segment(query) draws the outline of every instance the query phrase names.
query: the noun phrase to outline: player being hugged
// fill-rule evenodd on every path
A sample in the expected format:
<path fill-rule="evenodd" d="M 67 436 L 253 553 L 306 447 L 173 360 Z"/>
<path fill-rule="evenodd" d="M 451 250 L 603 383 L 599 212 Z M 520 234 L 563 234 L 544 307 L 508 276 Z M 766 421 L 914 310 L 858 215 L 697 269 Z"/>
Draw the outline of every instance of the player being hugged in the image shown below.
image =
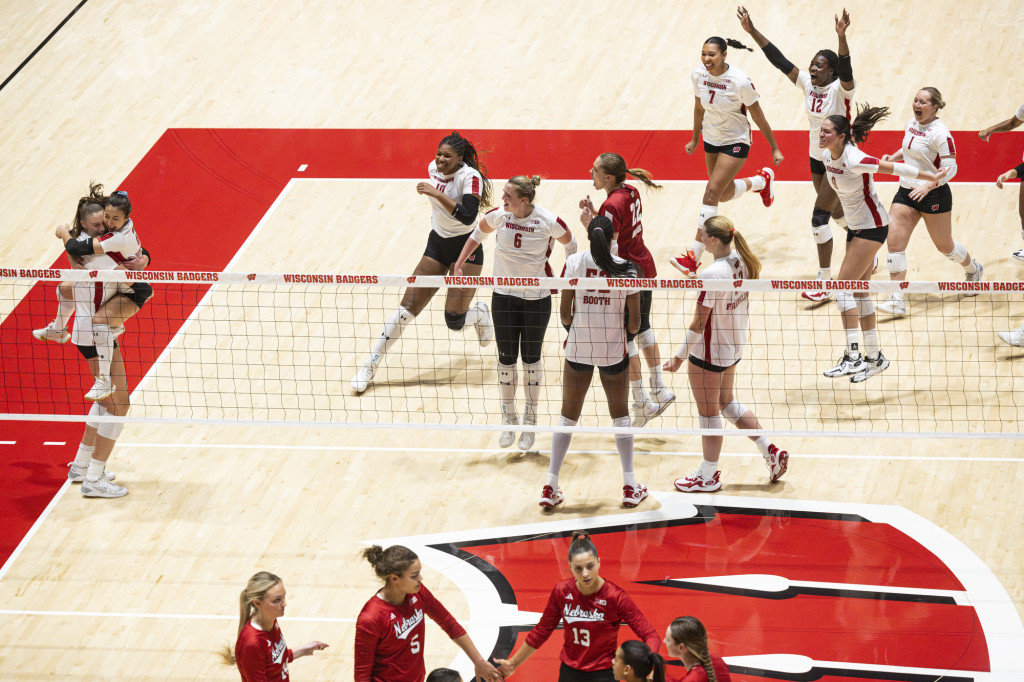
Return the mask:
<path fill-rule="evenodd" d="M 736 367 L 742 357 L 748 329 L 748 293 L 744 291 L 702 291 L 698 297 L 695 315 L 686 335 L 686 339 L 673 358 L 665 363 L 665 371 L 675 372 L 680 368 L 684 359 L 688 360 L 689 383 L 698 409 L 700 429 L 723 429 L 721 416 L 740 429 L 762 429 L 756 415 L 733 396 Z M 728 217 L 714 216 L 706 222 L 701 234 L 706 249 L 716 260 L 702 272 L 702 279 L 742 280 L 759 278 L 761 263 Z M 703 435 L 702 440 L 703 460 L 698 470 L 689 476 L 675 480 L 674 487 L 683 492 L 714 492 L 722 487 L 718 465 L 724 438 L 718 435 Z M 778 448 L 763 436 L 750 436 L 766 461 L 771 482 L 777 481 L 787 471 L 789 454 Z"/>
<path fill-rule="evenodd" d="M 582 222 L 585 228 L 596 215 L 606 216 L 612 221 L 615 237 L 612 247 L 612 254 L 630 260 L 638 267 L 640 277 L 652 279 L 658 276 L 654 260 L 644 242 L 640 193 L 635 187 L 626 183 L 627 174 L 637 178 L 648 188 L 662 189 L 645 169 L 628 168 L 623 157 L 615 153 L 603 153 L 597 157 L 590 172 L 595 189 L 605 191 L 607 196 L 600 209 L 596 209 L 588 196 L 579 202 Z M 630 357 L 629 376 L 633 401 L 633 427 L 641 427 L 662 413 L 676 398 L 663 382 L 660 353 L 650 319 L 653 296 L 652 290 L 642 290 L 640 294 L 640 325 L 638 334 L 629 336 L 628 348 Z M 644 390 L 638 352 L 642 351 L 650 373 L 650 395 Z"/>
<path fill-rule="evenodd" d="M 626 623 L 651 651 L 657 651 L 660 643 L 656 632 L 645 616 L 623 589 L 600 576 L 600 561 L 597 549 L 585 531 L 574 531 L 568 553 L 568 564 L 573 577 L 558 582 L 554 587 L 539 622 L 528 634 L 523 645 L 506 660 L 497 660 L 502 674 L 507 678 L 540 647 L 546 642 L 561 622 L 563 626 L 563 644 L 560 655 L 558 682 L 614 682 L 613 662 L 616 656 L 618 635 L 621 624 Z"/>
<path fill-rule="evenodd" d="M 626 286 L 599 290 L 562 290 L 559 319 L 568 332 L 568 337 L 564 345 L 565 359 L 562 384 L 562 404 L 558 427 L 571 427 L 578 423 L 594 371 L 597 366 L 614 427 L 629 427 L 627 333 L 636 335 L 640 322 L 640 294 Z M 582 280 L 596 277 L 617 278 L 637 278 L 639 273 L 632 262 L 612 255 L 613 226 L 609 217 L 597 216 L 588 225 L 589 250 L 567 258 L 564 277 Z M 560 431 L 553 434 L 549 470 L 539 504 L 548 509 L 563 503 L 564 496 L 558 485 L 558 477 L 572 438 L 571 432 Z M 632 434 L 616 434 L 615 439 L 623 473 L 623 506 L 635 507 L 648 496 L 647 487 L 636 481 L 633 464 L 634 438 Z"/>
<path fill-rule="evenodd" d="M 872 272 L 874 259 L 882 243 L 886 241 L 889 230 L 889 217 L 877 196 L 872 175 L 877 172 L 913 179 L 921 179 L 937 183 L 946 175 L 948 168 L 944 167 L 935 172 L 926 171 L 905 163 L 880 160 L 860 150 L 856 145 L 864 141 L 876 123 L 889 114 L 889 108 L 861 106 L 853 123 L 843 116 L 831 115 L 822 124 L 819 141 L 828 181 L 839 196 L 849 227 L 846 252 L 837 279 L 868 281 Z M 890 363 L 881 352 L 874 307 L 867 291 L 838 291 L 835 298 L 842 320 L 846 342 L 844 355 L 836 365 L 823 373 L 830 378 L 849 376 L 852 382 L 860 383 L 888 368 Z M 858 331 L 858 319 L 864 338 L 865 354 L 861 353 Z"/>
<path fill-rule="evenodd" d="M 979 281 L 984 273 L 982 264 L 972 259 L 965 246 L 953 238 L 951 220 L 952 194 L 948 183 L 957 172 L 955 145 L 950 131 L 938 117 L 938 111 L 946 106 L 939 91 L 933 87 L 924 87 L 916 93 L 912 104 L 915 117 L 907 122 L 901 149 L 892 155 L 883 155 L 881 160 L 895 162 L 903 161 L 919 170 L 932 171 L 945 167 L 947 173 L 938 182 L 900 177 L 900 187 L 890 206 L 891 222 L 886 244 L 888 251 L 887 262 L 891 281 L 905 281 L 907 276 L 906 250 L 911 234 L 922 217 L 934 245 L 945 257 L 963 267 L 968 282 Z M 907 315 L 907 305 L 902 293 L 892 293 L 887 300 L 877 306 L 882 310 L 897 315 Z M 968 297 L 978 293 L 967 293 Z"/>
<path fill-rule="evenodd" d="M 354 646 L 354 682 L 423 682 L 426 673 L 424 661 L 425 631 L 424 616 L 428 616 L 458 645 L 474 664 L 476 676 L 483 681 L 500 682 L 501 677 L 497 670 L 483 658 L 465 630 L 422 583 L 421 563 L 416 554 L 404 546 L 396 545 L 386 548 L 374 545 L 360 553 L 372 566 L 384 585 L 363 607 L 357 619 Z"/>
<path fill-rule="evenodd" d="M 992 134 L 1011 131 L 1024 124 L 1024 104 L 1021 104 L 1015 114 L 1008 119 L 985 129 L 979 132 L 979 138 L 987 142 Z M 1024 178 L 1024 162 L 998 176 L 996 183 L 1001 190 L 1003 183 L 1015 178 Z M 1021 227 L 1021 235 L 1024 239 L 1024 181 L 1019 185 L 1018 205 Z M 1024 247 L 1013 252 L 1013 257 L 1020 261 L 1024 261 Z M 1018 343 L 1012 345 L 1022 345 Z"/>
<path fill-rule="evenodd" d="M 829 49 L 819 50 L 812 59 L 807 70 L 799 69 L 787 59 L 776 46 L 754 27 L 750 14 L 745 7 L 739 6 L 737 14 L 743 28 L 764 52 L 770 63 L 781 71 L 791 82 L 802 90 L 810 129 L 809 155 L 811 176 L 816 195 L 811 222 L 819 262 L 818 279 L 831 279 L 831 263 L 833 251 L 833 239 L 829 223 L 830 217 L 842 227 L 846 226 L 841 205 L 831 185 L 824 181 L 825 170 L 820 158 L 818 139 L 822 122 L 827 116 L 836 115 L 850 117 L 855 87 L 849 47 L 846 36 L 850 21 L 849 13 L 844 9 L 841 17 L 835 15 L 835 29 L 838 36 L 838 53 Z M 803 297 L 815 302 L 827 300 L 831 295 L 829 291 L 803 292 Z"/>
<path fill-rule="evenodd" d="M 424 253 L 413 272 L 413 276 L 438 276 L 448 274 L 473 230 L 479 208 L 490 203 L 491 185 L 474 146 L 459 133 L 454 131 L 440 141 L 434 160 L 428 166 L 429 181 L 417 183 L 416 192 L 429 198 L 432 210 L 431 230 Z M 405 328 L 428 304 L 438 289 L 409 287 L 404 293 L 399 307 L 387 320 L 382 331 L 373 344 L 371 353 L 351 381 L 352 391 L 358 395 L 367 389 L 386 353 L 401 336 Z M 481 301 L 470 307 L 476 289 L 448 288 L 445 306 L 445 323 L 452 331 L 461 331 L 468 325 L 474 327 L 482 347 L 493 341 L 493 330 L 487 305 Z M 481 273 L 484 259 L 483 248 L 477 248 L 462 267 L 466 275 L 475 276 Z"/>
<path fill-rule="evenodd" d="M 718 203 L 734 200 L 748 190 L 760 193 L 765 207 L 772 205 L 774 170 L 765 166 L 754 176 L 737 180 L 736 176 L 743 167 L 752 143 L 752 136 L 748 112 L 770 145 L 774 164 L 779 165 L 784 159 L 761 107 L 758 95 L 751 80 L 743 71 L 727 63 L 727 47 L 751 50 L 740 42 L 715 36 L 704 42 L 701 57 L 702 65 L 694 69 L 691 77 L 695 96 L 693 134 L 691 141 L 685 147 L 686 154 L 693 154 L 703 134 L 705 159 L 709 179 L 706 187 L 697 221 L 698 230 L 692 249 L 669 262 L 688 277 L 695 277 L 704 249 L 699 230 L 708 218 L 718 214 Z"/>
<path fill-rule="evenodd" d="M 564 246 L 567 257 L 577 252 L 577 243 L 563 220 L 545 208 L 534 204 L 536 188 L 541 183 L 541 177 L 520 175 L 510 179 L 503 188 L 501 209 L 496 208 L 486 213 L 466 242 L 453 268 L 454 275 L 463 275 L 462 266 L 491 234 L 497 232 L 493 274 L 500 278 L 537 278 L 553 275 L 548 262 L 552 241 L 556 240 Z M 514 426 L 520 424 L 516 407 L 517 363 L 521 354 L 525 381 L 524 425 L 536 425 L 543 375 L 541 352 L 552 309 L 551 290 L 540 288 L 513 288 L 496 286 L 492 295 L 491 309 L 498 353 L 497 366 L 501 412 L 504 424 Z M 534 446 L 536 432 L 523 431 L 519 440 L 519 449 L 526 451 Z M 506 449 L 515 441 L 515 430 L 501 432 L 498 445 Z"/>

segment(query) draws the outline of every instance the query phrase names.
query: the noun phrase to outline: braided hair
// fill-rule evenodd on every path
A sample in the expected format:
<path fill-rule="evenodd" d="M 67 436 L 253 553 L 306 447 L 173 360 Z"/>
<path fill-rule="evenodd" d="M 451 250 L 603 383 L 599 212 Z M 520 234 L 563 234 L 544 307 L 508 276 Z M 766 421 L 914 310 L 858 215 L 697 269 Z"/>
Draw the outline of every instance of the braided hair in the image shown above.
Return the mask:
<path fill-rule="evenodd" d="M 697 618 L 690 616 L 677 618 L 670 624 L 669 634 L 676 643 L 684 647 L 699 660 L 707 675 L 708 682 L 717 682 L 717 680 L 708 648 L 707 641 L 707 632 L 703 624 Z"/>
<path fill-rule="evenodd" d="M 486 168 L 479 159 L 479 154 L 472 143 L 458 132 L 454 131 L 442 139 L 438 146 L 445 145 L 452 147 L 456 154 L 462 157 L 464 163 L 479 172 L 482 178 L 481 204 L 489 207 L 492 194 L 491 184 Z"/>

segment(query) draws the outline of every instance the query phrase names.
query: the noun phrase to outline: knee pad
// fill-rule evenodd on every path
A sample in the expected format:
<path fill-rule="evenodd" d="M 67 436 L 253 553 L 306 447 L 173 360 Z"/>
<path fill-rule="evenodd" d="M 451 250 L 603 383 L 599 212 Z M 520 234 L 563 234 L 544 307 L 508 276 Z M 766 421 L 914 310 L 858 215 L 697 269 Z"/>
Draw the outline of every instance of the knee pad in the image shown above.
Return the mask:
<path fill-rule="evenodd" d="M 561 415 L 560 415 L 556 426 L 566 426 L 571 427 L 577 425 L 577 420 L 573 420 Z"/>
<path fill-rule="evenodd" d="M 124 425 L 123 423 L 103 422 L 98 426 L 97 431 L 98 435 L 108 439 L 116 441 L 119 436 L 120 435 Z"/>
<path fill-rule="evenodd" d="M 627 353 L 630 358 L 637 357 L 638 355 L 638 350 L 635 341 L 629 341 L 627 344 Z"/>
<path fill-rule="evenodd" d="M 720 414 L 708 417 L 702 416 L 698 416 L 698 424 L 701 429 L 721 429 L 723 426 Z"/>
<path fill-rule="evenodd" d="M 836 292 L 835 299 L 838 309 L 842 313 L 852 309 L 857 305 L 851 292 L 841 291 L 843 292 Z"/>
<path fill-rule="evenodd" d="M 466 313 L 462 313 L 458 314 L 445 312 L 444 314 L 446 326 L 453 331 L 460 331 L 465 327 Z"/>
<path fill-rule="evenodd" d="M 832 240 L 832 234 L 828 223 L 830 218 L 830 213 L 826 210 L 815 207 L 812 214 L 812 231 L 816 243 L 821 244 L 826 243 Z"/>
<path fill-rule="evenodd" d="M 499 360 L 497 368 L 498 378 L 499 384 L 515 385 L 517 376 L 517 368 L 513 360 L 513 363 L 504 363 Z"/>
<path fill-rule="evenodd" d="M 887 256 L 886 261 L 889 272 L 894 273 L 905 272 L 908 267 L 907 265 L 906 252 L 890 252 Z"/>
<path fill-rule="evenodd" d="M 650 328 L 639 333 L 636 338 L 636 341 L 640 349 L 644 349 L 656 344 L 655 332 Z"/>
<path fill-rule="evenodd" d="M 526 372 L 526 377 L 528 385 L 540 385 L 543 377 L 543 370 L 542 363 L 538 360 L 537 362 L 529 363 L 524 362 L 523 367 Z"/>
<path fill-rule="evenodd" d="M 93 403 L 88 415 L 93 417 L 100 416 L 104 416 L 109 414 L 105 407 L 104 407 L 98 403 Z M 86 425 L 91 427 L 97 429 L 102 425 L 102 422 L 96 421 L 91 421 L 87 420 Z"/>
<path fill-rule="evenodd" d="M 855 298 L 855 302 L 858 310 L 858 316 L 861 318 L 867 317 L 875 313 L 873 302 L 870 297 L 866 297 L 862 298 Z"/>
<path fill-rule="evenodd" d="M 962 263 L 968 257 L 968 251 L 964 245 L 954 240 L 954 248 L 952 252 L 943 255 L 948 259 L 958 264 Z"/>
<path fill-rule="evenodd" d="M 727 405 L 726 405 L 721 414 L 734 426 L 737 422 L 749 409 L 744 405 L 735 399 Z"/>

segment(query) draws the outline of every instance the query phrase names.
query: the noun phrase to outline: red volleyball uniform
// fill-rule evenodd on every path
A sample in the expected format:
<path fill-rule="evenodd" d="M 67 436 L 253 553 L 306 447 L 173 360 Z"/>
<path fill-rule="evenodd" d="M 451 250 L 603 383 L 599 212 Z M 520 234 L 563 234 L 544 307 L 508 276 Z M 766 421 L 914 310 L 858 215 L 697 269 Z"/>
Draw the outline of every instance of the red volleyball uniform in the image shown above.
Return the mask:
<path fill-rule="evenodd" d="M 708 678 L 707 673 L 701 664 L 695 664 L 682 678 L 675 678 L 673 682 L 708 682 Z M 711 655 L 712 666 L 718 682 L 731 682 L 731 676 L 728 667 L 722 658 L 717 656 Z"/>
<path fill-rule="evenodd" d="M 590 672 L 610 669 L 618 643 L 620 624 L 626 622 L 636 635 L 655 652 L 660 645 L 660 638 L 647 619 L 624 590 L 607 580 L 598 591 L 590 595 L 584 595 L 579 591 L 575 579 L 571 578 L 556 583 L 539 622 L 529 633 L 525 642 L 530 647 L 539 648 L 550 636 L 560 621 L 564 619 L 564 641 L 559 660 L 575 670 Z"/>
<path fill-rule="evenodd" d="M 355 682 L 422 682 L 426 675 L 423 654 L 425 628 L 424 616 L 430 616 L 452 640 L 467 633 L 425 586 L 421 585 L 417 593 L 406 596 L 404 603 L 396 607 L 376 594 L 365 604 L 357 619 L 355 642 L 354 675 Z"/>
<path fill-rule="evenodd" d="M 236 641 L 235 650 L 236 663 L 243 682 L 285 682 L 289 680 L 288 663 L 294 659 L 292 650 L 288 649 L 280 627 L 276 621 L 270 632 L 261 630 L 250 621 L 241 630 Z"/>
<path fill-rule="evenodd" d="M 611 218 L 616 236 L 617 255 L 621 258 L 628 259 L 642 268 L 644 278 L 655 278 L 657 273 L 653 257 L 643 241 L 642 210 L 639 190 L 628 184 L 611 192 L 599 209 L 599 215 Z"/>

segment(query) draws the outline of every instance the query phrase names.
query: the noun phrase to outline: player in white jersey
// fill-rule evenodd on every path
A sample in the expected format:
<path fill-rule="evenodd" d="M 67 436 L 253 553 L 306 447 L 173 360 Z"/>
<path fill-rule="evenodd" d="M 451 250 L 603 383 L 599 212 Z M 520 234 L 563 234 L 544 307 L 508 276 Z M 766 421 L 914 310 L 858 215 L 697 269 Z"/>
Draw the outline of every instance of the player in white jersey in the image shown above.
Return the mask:
<path fill-rule="evenodd" d="M 890 112 L 886 107 L 860 107 L 856 119 L 851 123 L 845 116 L 831 115 L 822 124 L 819 140 L 828 181 L 839 196 L 849 226 L 846 251 L 837 280 L 869 280 L 875 256 L 888 235 L 889 217 L 876 194 L 872 174 L 877 172 L 937 182 L 946 175 L 946 167 L 934 173 L 903 163 L 879 160 L 859 150 L 856 145 L 864 140 L 874 125 Z M 850 376 L 852 382 L 859 383 L 885 370 L 890 364 L 881 352 L 873 304 L 867 292 L 852 288 L 836 293 L 835 299 L 842 318 L 846 343 L 844 355 L 837 365 L 825 371 L 824 376 L 832 378 Z M 858 321 L 863 334 L 866 355 L 862 355 L 859 344 Z"/>
<path fill-rule="evenodd" d="M 740 429 L 762 429 L 756 415 L 735 398 L 733 392 L 736 367 L 742 357 L 748 330 L 748 293 L 744 291 L 702 291 L 698 298 L 695 316 L 686 333 L 686 339 L 674 356 L 664 364 L 665 371 L 676 372 L 687 359 L 689 382 L 698 409 L 700 429 L 722 429 L 722 415 Z M 714 216 L 706 222 L 701 234 L 706 250 L 716 258 L 701 274 L 702 280 L 715 279 L 735 280 L 758 279 L 762 265 L 743 237 L 727 217 Z M 724 438 L 718 435 L 702 436 L 703 462 L 694 474 L 674 480 L 675 487 L 682 492 L 714 492 L 722 487 L 718 465 Z M 771 483 L 776 481 L 787 471 L 789 454 L 770 442 L 767 436 L 750 436 L 766 461 Z"/>
<path fill-rule="evenodd" d="M 472 143 L 455 131 L 440 141 L 434 160 L 428 165 L 429 181 L 417 183 L 416 191 L 429 199 L 432 211 L 430 232 L 425 250 L 413 273 L 413 277 L 448 275 L 473 230 L 479 207 L 490 203 L 491 184 Z M 371 382 L 382 359 L 412 321 L 427 305 L 438 289 L 411 286 L 405 290 L 399 308 L 390 315 L 381 332 L 374 341 L 371 352 L 351 381 L 352 390 L 356 395 L 364 392 Z M 482 347 L 493 341 L 493 328 L 487 306 L 481 301 L 470 307 L 476 289 L 448 288 L 446 297 L 444 318 L 447 328 L 461 332 L 467 325 L 474 327 Z M 472 276 L 480 275 L 483 265 L 483 249 L 478 247 L 463 265 L 464 274 Z"/>
<path fill-rule="evenodd" d="M 462 265 L 492 233 L 497 231 L 493 275 L 511 283 L 552 275 L 548 261 L 553 239 L 564 245 L 567 258 L 577 251 L 577 243 L 563 220 L 550 211 L 533 203 L 541 177 L 520 175 L 511 178 L 503 188 L 502 207 L 487 212 L 466 242 L 453 269 L 454 275 L 462 275 Z M 496 286 L 492 295 L 491 309 L 498 353 L 497 367 L 501 412 L 504 424 L 512 426 L 520 424 L 516 405 L 517 363 L 521 354 L 525 379 L 523 425 L 536 426 L 543 375 L 541 352 L 545 335 L 551 316 L 551 290 L 538 287 L 526 289 Z M 518 447 L 525 452 L 533 447 L 536 433 L 532 431 L 522 431 Z M 510 447 L 515 439 L 515 429 L 500 433 L 499 446 Z"/>
<path fill-rule="evenodd" d="M 562 405 L 558 425 L 571 427 L 578 423 L 587 392 L 592 382 L 594 367 L 598 368 L 614 427 L 630 427 L 629 404 L 627 333 L 636 334 L 640 324 L 640 294 L 627 287 L 613 287 L 605 290 L 562 290 L 559 319 L 568 332 L 568 337 L 564 345 L 565 355 L 562 384 Z M 614 240 L 614 227 L 610 217 L 596 216 L 588 226 L 589 250 L 576 253 L 567 259 L 564 277 L 579 280 L 596 277 L 619 278 L 638 278 L 638 268 L 631 262 L 611 254 L 611 245 Z M 555 432 L 552 437 L 551 460 L 546 484 L 542 488 L 540 505 L 548 509 L 561 503 L 565 499 L 558 485 L 558 476 L 573 436 L 568 432 Z M 646 486 L 636 481 L 633 468 L 633 434 L 617 434 L 615 438 L 623 473 L 623 506 L 635 507 L 649 495 Z"/>
<path fill-rule="evenodd" d="M 838 36 L 838 53 L 828 49 L 819 50 L 812 59 L 807 71 L 799 69 L 783 56 L 780 50 L 754 27 L 749 12 L 742 5 L 737 12 L 742 26 L 762 49 L 769 61 L 804 93 L 805 106 L 810 128 L 809 141 L 810 168 L 812 181 L 816 194 L 811 223 L 819 262 L 818 279 L 831 279 L 831 264 L 833 249 L 833 240 L 829 222 L 830 216 L 841 226 L 846 227 L 841 205 L 829 182 L 824 182 L 825 170 L 820 158 L 818 141 L 822 120 L 831 115 L 842 115 L 850 118 L 855 86 L 846 32 L 850 24 L 850 14 L 844 9 L 842 16 L 835 15 L 835 29 Z M 827 291 L 803 292 L 804 297 L 814 302 L 827 300 L 831 295 Z"/>
<path fill-rule="evenodd" d="M 705 158 L 709 178 L 703 197 L 697 224 L 698 229 L 692 249 L 669 261 L 687 277 L 695 277 L 704 249 L 699 230 L 708 218 L 718 214 L 718 203 L 736 199 L 749 189 L 759 193 L 766 208 L 772 204 L 774 171 L 766 166 L 750 178 L 735 179 L 747 159 L 752 141 L 748 112 L 769 143 L 775 166 L 784 159 L 761 107 L 758 95 L 749 77 L 739 69 L 726 62 L 728 46 L 751 50 L 741 43 L 715 36 L 704 42 L 701 58 L 702 65 L 693 70 L 691 78 L 695 94 L 693 136 L 685 148 L 686 154 L 693 154 L 703 134 Z"/>
<path fill-rule="evenodd" d="M 917 92 L 913 101 L 914 118 L 907 122 L 901 149 L 892 155 L 883 155 L 882 161 L 904 162 L 921 170 L 932 171 L 945 167 L 948 173 L 937 183 L 920 179 L 900 178 L 900 187 L 893 200 L 890 210 L 892 220 L 887 241 L 888 256 L 887 261 L 891 281 L 905 281 L 907 276 L 906 250 L 911 234 L 922 217 L 934 245 L 945 257 L 963 267 L 969 282 L 979 281 L 983 275 L 983 265 L 972 259 L 965 246 L 953 238 L 951 218 L 952 196 L 948 183 L 957 172 L 955 147 L 951 133 L 936 114 L 946 105 L 940 93 L 935 87 L 925 87 Z M 892 293 L 885 302 L 878 305 L 879 309 L 894 315 L 907 315 L 907 305 L 902 293 Z M 978 293 L 968 293 L 968 297 Z"/>
<path fill-rule="evenodd" d="M 1015 129 L 1024 124 L 1024 104 L 1021 104 L 1015 114 L 1008 119 L 985 129 L 979 132 L 979 138 L 987 142 L 992 134 L 1010 131 Z M 1001 189 L 1004 182 L 1014 178 L 1024 178 L 1024 162 L 1016 167 L 1001 174 L 997 180 L 997 186 Z M 1019 189 L 1018 202 L 1018 208 L 1021 226 L 1021 235 L 1024 239 L 1024 182 L 1022 182 Z M 1024 247 L 1013 252 L 1013 258 L 1024 262 Z"/>

